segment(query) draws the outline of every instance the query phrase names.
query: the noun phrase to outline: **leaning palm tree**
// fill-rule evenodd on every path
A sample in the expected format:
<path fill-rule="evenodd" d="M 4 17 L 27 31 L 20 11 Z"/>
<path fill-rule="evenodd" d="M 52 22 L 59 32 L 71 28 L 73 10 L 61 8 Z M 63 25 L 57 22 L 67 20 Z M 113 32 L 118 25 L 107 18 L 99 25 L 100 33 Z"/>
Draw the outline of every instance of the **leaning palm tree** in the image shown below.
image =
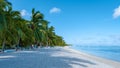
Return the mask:
<path fill-rule="evenodd" d="M 9 2 L 6 0 L 0 0 L 0 36 L 2 37 L 0 37 L 3 43 L 2 44 L 2 51 L 4 51 L 4 49 L 7 37 L 6 37 L 8 33 L 10 33 L 7 27 L 8 23 L 7 20 L 7 16 L 6 18 L 7 14 L 6 16 L 8 9 L 12 7 L 10 2 Z"/>
<path fill-rule="evenodd" d="M 26 36 L 27 30 L 28 32 L 27 27 L 26 20 L 25 20 L 21 18 L 17 18 L 13 21 L 15 22 L 15 27 L 17 31 L 16 36 L 17 34 L 16 39 L 17 37 L 16 50 L 20 47 L 21 47 L 22 41 Z"/>
<path fill-rule="evenodd" d="M 6 44 L 10 43 L 8 44 L 11 45 L 15 44 L 15 46 L 17 42 L 19 46 L 19 44 L 21 37 L 24 33 L 22 31 L 23 28 L 19 28 L 23 26 L 23 25 L 27 25 L 23 23 L 20 22 L 23 22 L 21 17 L 20 12 L 16 11 L 14 11 L 13 12 L 12 7 L 9 7 L 7 11 L 4 11 L 4 15 L 5 15 L 3 20 L 5 21 L 3 24 L 3 30 L 1 32 L 1 39 L 3 39 L 3 42 L 2 51 L 4 51 L 5 45 Z"/>
<path fill-rule="evenodd" d="M 41 32 L 40 28 L 41 30 L 40 26 L 44 16 L 43 15 L 43 14 L 38 11 L 35 11 L 35 9 L 32 9 L 32 16 L 29 26 L 33 31 L 35 39 L 35 44 L 38 44 L 41 39 L 41 38 L 40 30 Z"/>

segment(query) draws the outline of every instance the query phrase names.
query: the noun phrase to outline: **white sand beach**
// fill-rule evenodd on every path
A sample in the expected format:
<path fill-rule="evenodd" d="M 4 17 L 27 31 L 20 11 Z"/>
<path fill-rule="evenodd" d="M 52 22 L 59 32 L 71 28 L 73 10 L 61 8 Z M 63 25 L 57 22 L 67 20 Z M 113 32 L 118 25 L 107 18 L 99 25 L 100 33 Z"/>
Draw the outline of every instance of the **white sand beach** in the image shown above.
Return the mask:
<path fill-rule="evenodd" d="M 35 50 L 21 51 L 9 53 L 0 54 L 0 68 L 120 68 L 120 62 L 116 62 L 114 61 L 101 58 L 86 54 L 75 50 L 71 49 L 68 47 L 60 48 L 62 47 L 58 47 L 54 48 L 42 48 Z"/>

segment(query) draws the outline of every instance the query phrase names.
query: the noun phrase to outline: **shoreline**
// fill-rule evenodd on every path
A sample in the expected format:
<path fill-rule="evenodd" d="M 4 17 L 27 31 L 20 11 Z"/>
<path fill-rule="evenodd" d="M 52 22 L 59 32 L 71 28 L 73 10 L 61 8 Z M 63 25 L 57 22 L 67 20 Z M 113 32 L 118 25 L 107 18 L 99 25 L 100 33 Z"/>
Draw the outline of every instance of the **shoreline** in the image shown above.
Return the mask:
<path fill-rule="evenodd" d="M 67 49 L 71 51 L 75 52 L 79 54 L 87 57 L 93 60 L 97 60 L 96 61 L 104 63 L 112 66 L 116 68 L 120 67 L 120 62 L 108 59 L 100 57 L 86 53 L 82 52 L 78 50 L 72 49 L 74 48 L 66 47 L 64 48 Z"/>

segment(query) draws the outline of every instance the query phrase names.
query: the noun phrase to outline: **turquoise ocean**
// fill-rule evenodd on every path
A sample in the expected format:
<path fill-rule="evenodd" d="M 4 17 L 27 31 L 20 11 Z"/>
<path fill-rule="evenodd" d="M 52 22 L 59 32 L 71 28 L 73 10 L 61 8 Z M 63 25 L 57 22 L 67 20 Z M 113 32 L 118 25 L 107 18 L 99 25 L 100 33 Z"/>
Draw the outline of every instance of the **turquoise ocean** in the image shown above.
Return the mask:
<path fill-rule="evenodd" d="M 113 60 L 119 62 L 120 62 L 120 46 L 114 46 L 116 45 L 112 46 L 113 45 L 110 46 L 106 45 L 108 46 L 104 45 L 105 46 L 102 45 L 96 46 L 92 46 L 88 45 L 90 46 L 83 45 L 85 46 L 81 45 L 74 45 L 70 47 L 74 48 L 73 49 L 86 53 L 100 57 L 107 59 Z"/>

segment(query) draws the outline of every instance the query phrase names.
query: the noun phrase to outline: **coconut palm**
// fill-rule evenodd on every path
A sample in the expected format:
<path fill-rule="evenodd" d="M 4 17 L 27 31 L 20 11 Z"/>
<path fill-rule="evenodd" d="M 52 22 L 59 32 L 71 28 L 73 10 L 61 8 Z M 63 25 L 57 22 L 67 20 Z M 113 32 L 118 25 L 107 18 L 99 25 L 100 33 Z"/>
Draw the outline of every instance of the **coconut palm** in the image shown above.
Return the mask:
<path fill-rule="evenodd" d="M 50 28 L 49 26 L 48 33 L 48 44 L 49 46 L 53 46 L 54 44 L 53 40 L 55 39 L 55 35 L 54 28 L 52 25 Z"/>
<path fill-rule="evenodd" d="M 4 51 L 5 43 L 6 43 L 6 39 L 10 39 L 6 37 L 8 33 L 10 33 L 7 27 L 8 25 L 6 14 L 7 14 L 8 9 L 12 7 L 10 2 L 9 2 L 6 0 L 0 0 L 0 36 L 2 37 L 0 37 L 2 41 L 2 51 Z"/>
<path fill-rule="evenodd" d="M 32 9 L 32 16 L 29 26 L 33 31 L 35 40 L 35 44 L 37 44 L 38 46 L 38 44 L 41 40 L 41 34 L 42 30 L 40 30 L 41 28 L 41 24 L 43 23 L 41 23 L 44 17 L 43 14 L 38 11 L 35 11 L 35 9 Z"/>
<path fill-rule="evenodd" d="M 32 31 L 28 26 L 29 25 L 27 25 L 29 21 L 26 20 L 21 18 L 17 18 L 19 19 L 16 19 L 15 27 L 16 26 L 15 28 L 17 29 L 17 39 L 18 37 L 17 43 L 17 47 L 16 47 L 18 50 L 18 47 L 23 47 L 29 45 L 31 45 L 34 40 L 33 36 L 33 32 Z M 28 41 L 29 41 L 29 42 L 28 43 Z"/>
<path fill-rule="evenodd" d="M 42 38 L 42 43 L 44 43 L 44 45 L 48 46 L 49 45 L 48 38 L 48 26 L 49 22 L 46 20 L 42 20 L 42 22 L 40 23 L 42 23 L 40 27 L 42 27 L 39 29 L 43 32 L 41 32 L 42 35 L 41 40 Z"/>

